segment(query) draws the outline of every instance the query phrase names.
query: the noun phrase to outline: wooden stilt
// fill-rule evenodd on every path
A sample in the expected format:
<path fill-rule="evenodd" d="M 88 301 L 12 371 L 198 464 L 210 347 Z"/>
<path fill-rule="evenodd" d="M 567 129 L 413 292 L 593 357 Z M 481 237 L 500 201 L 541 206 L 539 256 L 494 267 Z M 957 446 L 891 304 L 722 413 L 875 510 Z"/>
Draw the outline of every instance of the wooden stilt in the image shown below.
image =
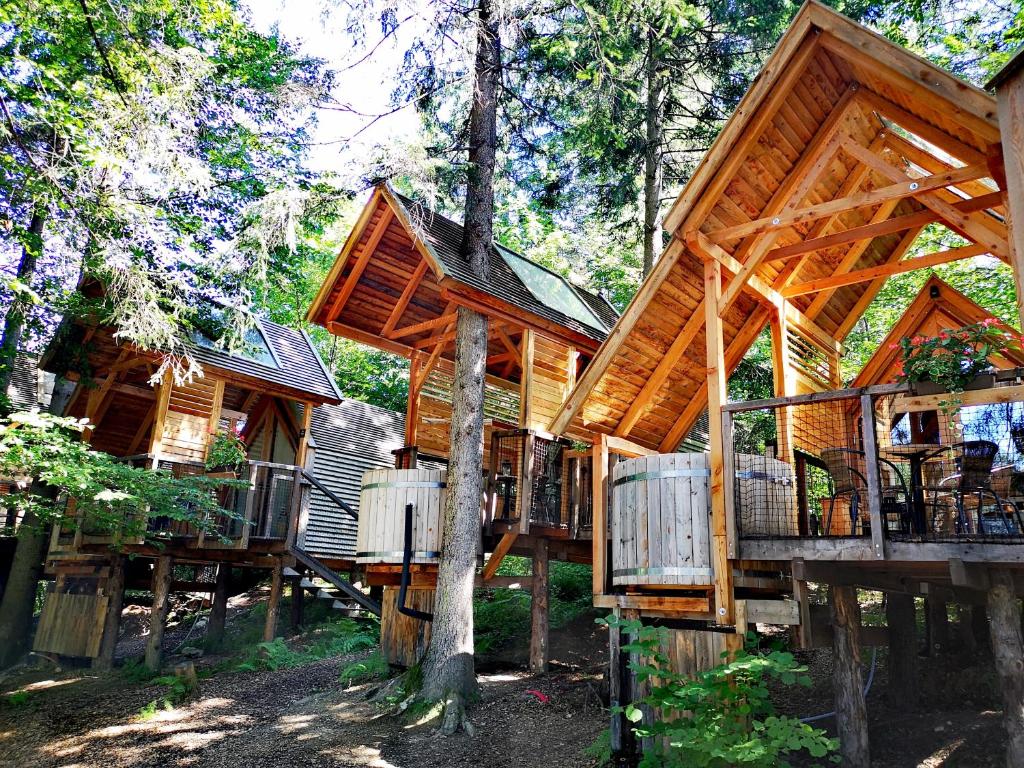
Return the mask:
<path fill-rule="evenodd" d="M 283 568 L 281 559 L 277 558 L 272 569 L 272 576 L 271 589 L 268 601 L 266 620 L 263 637 L 265 642 L 271 642 L 277 635 L 277 628 L 281 596 L 283 591 Z"/>
<path fill-rule="evenodd" d="M 947 604 L 936 597 L 925 597 L 926 625 L 928 644 L 928 655 L 934 656 L 946 653 L 950 645 L 949 639 L 950 633 Z"/>
<path fill-rule="evenodd" d="M 987 594 L 987 606 L 990 622 L 991 644 L 1004 707 L 1004 723 L 1008 737 L 1006 764 L 1009 768 L 1024 765 L 1024 635 L 1022 635 L 1020 602 L 1014 592 L 1012 573 L 1005 569 L 995 569 L 989 572 L 990 587 Z"/>
<path fill-rule="evenodd" d="M 544 673 L 548 672 L 549 656 L 549 605 L 548 582 L 549 564 L 548 559 L 549 541 L 545 538 L 537 538 L 534 547 L 531 613 L 530 670 L 535 673 Z"/>
<path fill-rule="evenodd" d="M 296 633 L 300 631 L 303 622 L 304 606 L 304 591 L 301 586 L 302 576 L 295 576 L 290 578 L 291 584 L 291 596 L 290 627 L 291 633 Z"/>
<path fill-rule="evenodd" d="M 888 658 L 888 691 L 890 699 L 894 702 L 899 702 L 901 706 L 914 706 L 917 698 L 917 657 L 918 653 L 915 616 L 916 608 L 913 596 L 907 594 L 891 592 L 886 594 L 886 616 L 888 628 L 889 653 Z"/>
<path fill-rule="evenodd" d="M 145 666 L 152 671 L 158 671 L 162 661 L 162 645 L 168 608 L 168 601 L 173 569 L 173 559 L 169 556 L 160 556 L 157 560 L 153 575 L 152 585 L 153 601 L 150 622 L 150 631 L 145 654 Z"/>
<path fill-rule="evenodd" d="M 121 613 L 123 608 L 125 558 L 117 554 L 112 560 L 110 574 L 106 581 L 104 589 L 108 599 L 99 656 L 93 660 L 92 667 L 98 670 L 108 670 L 112 668 L 119 633 Z"/>
<path fill-rule="evenodd" d="M 989 624 L 986 609 L 984 605 L 973 605 L 971 613 L 971 624 L 976 643 L 978 647 L 988 649 L 990 642 L 990 635 Z"/>
<path fill-rule="evenodd" d="M 207 631 L 207 642 L 215 649 L 223 643 L 230 576 L 230 565 L 222 562 L 218 567 L 213 598 Z"/>
<path fill-rule="evenodd" d="M 833 634 L 833 666 L 836 720 L 843 765 L 849 768 L 869 768 L 870 764 L 866 707 L 864 698 L 859 639 L 860 611 L 855 588 L 846 586 L 836 586 L 831 589 L 831 599 Z"/>

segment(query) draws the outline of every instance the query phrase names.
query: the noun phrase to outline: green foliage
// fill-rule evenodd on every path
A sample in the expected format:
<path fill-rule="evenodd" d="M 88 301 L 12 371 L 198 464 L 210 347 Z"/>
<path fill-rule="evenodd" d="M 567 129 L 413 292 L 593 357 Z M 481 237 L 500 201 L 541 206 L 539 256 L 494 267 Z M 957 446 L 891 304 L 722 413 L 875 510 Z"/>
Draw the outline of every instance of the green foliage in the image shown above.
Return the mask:
<path fill-rule="evenodd" d="M 33 699 L 30 691 L 21 690 L 6 694 L 0 697 L 0 708 L 17 709 L 23 708 L 29 705 Z"/>
<path fill-rule="evenodd" d="M 792 654 L 781 650 L 738 652 L 734 659 L 693 677 L 672 672 L 670 660 L 662 649 L 669 631 L 611 617 L 598 622 L 617 627 L 632 639 L 623 649 L 637 653 L 639 660 L 629 664 L 639 682 L 648 684 L 651 692 L 641 700 L 625 706 L 624 713 L 639 737 L 654 737 L 655 748 L 644 755 L 642 767 L 664 766 L 722 768 L 739 765 L 755 768 L 786 768 L 790 757 L 805 752 L 813 758 L 828 758 L 838 747 L 838 741 L 793 717 L 776 715 L 771 701 L 768 683 L 811 686 L 805 668 L 797 663 Z M 643 724 L 645 707 L 654 713 L 654 724 Z M 749 633 L 748 642 L 756 643 L 756 635 Z"/>
<path fill-rule="evenodd" d="M 236 469 L 243 465 L 247 459 L 246 446 L 237 433 L 217 430 L 209 446 L 205 464 L 207 469 L 221 468 Z"/>
<path fill-rule="evenodd" d="M 990 368 L 989 357 L 1010 350 L 1021 351 L 1021 340 L 1017 333 L 1010 334 L 1001 328 L 996 320 L 990 318 L 981 322 L 956 329 L 943 330 L 933 337 L 916 336 L 912 338 L 903 338 L 893 345 L 901 350 L 901 360 L 898 366 L 898 381 L 903 382 L 931 381 L 941 386 L 945 391 L 955 395 L 962 392 L 967 384 L 978 374 Z"/>
<path fill-rule="evenodd" d="M 35 514 L 40 523 L 76 524 L 76 519 L 64 518 L 67 500 L 73 497 L 77 502 L 77 513 L 91 531 L 122 535 L 125 539 L 149 535 L 148 518 L 161 517 L 184 521 L 212 533 L 214 515 L 231 513 L 220 508 L 214 491 L 232 482 L 196 476 L 175 477 L 169 472 L 138 468 L 92 448 L 80 439 L 80 434 L 87 426 L 84 420 L 33 412 L 16 412 L 8 419 L 0 419 L 0 476 L 30 479 L 38 481 L 23 492 L 8 497 L 13 505 Z"/>
<path fill-rule="evenodd" d="M 304 637 L 302 646 L 295 643 L 290 644 L 280 637 L 268 642 L 262 642 L 242 653 L 242 660 L 233 667 L 240 671 L 274 670 L 301 666 L 318 660 L 341 656 L 376 647 L 379 641 L 379 624 L 344 618 L 319 627 L 311 633 L 311 638 Z"/>
<path fill-rule="evenodd" d="M 348 665 L 342 670 L 340 677 L 342 684 L 347 686 L 375 680 L 385 679 L 390 673 L 390 668 L 382 653 L 378 650 L 363 658 Z"/>
<path fill-rule="evenodd" d="M 135 683 L 143 683 L 148 684 L 158 675 L 146 667 L 142 657 L 127 659 L 120 669 L 120 673 L 127 681 Z"/>
<path fill-rule="evenodd" d="M 584 755 L 592 759 L 596 766 L 605 766 L 610 764 L 612 758 L 611 739 L 610 730 L 606 729 L 601 732 L 596 740 L 590 745 L 584 749 Z"/>

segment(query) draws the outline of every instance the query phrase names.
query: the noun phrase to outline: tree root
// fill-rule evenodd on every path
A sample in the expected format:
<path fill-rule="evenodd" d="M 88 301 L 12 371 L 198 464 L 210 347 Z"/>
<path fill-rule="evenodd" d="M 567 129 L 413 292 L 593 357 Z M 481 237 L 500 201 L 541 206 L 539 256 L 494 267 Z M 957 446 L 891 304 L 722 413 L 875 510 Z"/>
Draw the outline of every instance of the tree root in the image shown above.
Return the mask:
<path fill-rule="evenodd" d="M 445 700 L 438 730 L 438 734 L 444 736 L 451 735 L 461 730 L 471 737 L 475 735 L 475 729 L 466 714 L 465 703 L 462 696 L 457 694 L 450 694 Z"/>

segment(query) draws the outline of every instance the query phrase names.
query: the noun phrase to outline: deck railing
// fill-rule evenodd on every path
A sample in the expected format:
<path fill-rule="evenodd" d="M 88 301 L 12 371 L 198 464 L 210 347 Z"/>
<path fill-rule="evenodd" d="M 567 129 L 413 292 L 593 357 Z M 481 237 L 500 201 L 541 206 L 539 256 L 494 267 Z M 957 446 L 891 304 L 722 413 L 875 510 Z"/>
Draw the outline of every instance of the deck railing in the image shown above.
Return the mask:
<path fill-rule="evenodd" d="M 727 508 L 737 539 L 863 539 L 865 549 L 877 557 L 884 557 L 886 540 L 906 542 L 983 541 L 1024 544 L 1024 387 L 1020 371 L 1000 373 L 989 386 L 954 396 L 945 393 L 917 394 L 905 385 L 889 385 L 729 404 L 722 409 L 725 444 Z"/>

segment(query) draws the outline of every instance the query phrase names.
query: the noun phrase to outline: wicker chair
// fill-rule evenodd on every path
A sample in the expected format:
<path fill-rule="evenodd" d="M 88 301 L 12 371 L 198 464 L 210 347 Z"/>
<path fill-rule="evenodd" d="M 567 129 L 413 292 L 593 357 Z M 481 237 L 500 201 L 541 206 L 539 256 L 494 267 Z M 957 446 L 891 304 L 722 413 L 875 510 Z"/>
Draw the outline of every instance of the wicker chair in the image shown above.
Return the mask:
<path fill-rule="evenodd" d="M 992 485 L 992 470 L 999 448 L 994 442 L 982 440 L 974 440 L 958 443 L 942 449 L 926 457 L 925 462 L 942 457 L 941 463 L 934 466 L 931 477 L 926 477 L 925 491 L 932 494 L 932 528 L 940 532 L 944 526 L 938 524 L 937 513 L 939 505 L 947 506 L 951 503 L 956 516 L 952 526 L 956 534 L 985 533 L 995 532 L 1008 534 L 1024 532 L 1024 522 L 1015 506 L 998 495 Z M 973 497 L 976 501 L 976 522 L 967 513 L 967 501 Z M 984 516 L 985 498 L 990 498 L 994 503 L 995 515 Z M 992 520 L 998 521 L 998 531 L 993 531 Z"/>
<path fill-rule="evenodd" d="M 865 460 L 864 451 L 839 447 L 830 447 L 822 450 L 820 457 L 828 472 L 830 489 L 829 506 L 823 526 L 823 535 L 830 535 L 832 518 L 837 499 L 844 496 L 850 496 L 851 534 L 856 532 L 862 493 L 867 489 L 868 483 L 864 473 L 852 464 L 856 459 Z M 901 472 L 892 462 L 879 458 L 879 463 L 888 466 L 892 471 L 897 482 L 882 484 L 880 489 L 883 500 L 891 500 L 890 504 L 883 503 L 885 511 L 885 529 L 892 531 L 907 531 L 909 494 Z M 897 500 L 901 494 L 903 499 L 902 503 Z"/>

